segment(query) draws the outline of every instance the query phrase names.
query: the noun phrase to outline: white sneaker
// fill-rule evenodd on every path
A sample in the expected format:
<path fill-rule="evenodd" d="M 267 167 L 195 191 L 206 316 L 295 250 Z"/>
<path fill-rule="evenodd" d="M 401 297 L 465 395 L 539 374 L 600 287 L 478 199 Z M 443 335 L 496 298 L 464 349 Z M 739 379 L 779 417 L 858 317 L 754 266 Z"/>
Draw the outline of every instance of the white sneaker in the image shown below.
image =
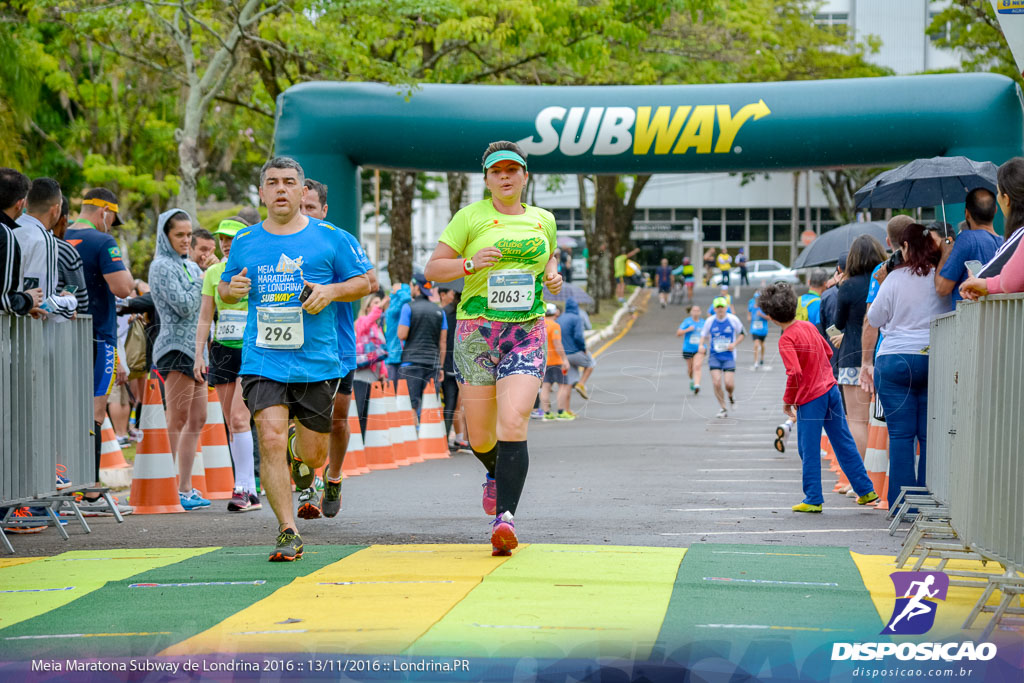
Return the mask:
<path fill-rule="evenodd" d="M 751 366 L 751 371 L 757 371 L 760 365 L 756 364 L 756 363 Z"/>
<path fill-rule="evenodd" d="M 761 366 L 761 370 L 764 371 L 769 371 L 773 370 L 771 365 L 766 365 L 762 364 Z"/>
<path fill-rule="evenodd" d="M 727 411 L 725 409 L 721 409 L 717 414 L 716 417 L 719 418 L 724 418 L 728 417 Z"/>

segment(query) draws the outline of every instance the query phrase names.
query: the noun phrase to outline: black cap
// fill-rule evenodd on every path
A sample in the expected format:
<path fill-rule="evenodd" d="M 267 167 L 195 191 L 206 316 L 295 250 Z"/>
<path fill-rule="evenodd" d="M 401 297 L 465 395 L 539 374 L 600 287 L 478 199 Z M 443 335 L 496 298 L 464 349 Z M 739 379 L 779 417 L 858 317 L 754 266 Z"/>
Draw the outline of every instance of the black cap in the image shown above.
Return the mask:
<path fill-rule="evenodd" d="M 956 233 L 950 224 L 942 221 L 933 221 L 927 225 L 927 230 L 937 232 L 944 238 L 954 237 Z"/>
<path fill-rule="evenodd" d="M 83 204 L 89 205 L 100 206 L 114 211 L 115 215 L 113 226 L 117 226 L 122 224 L 119 213 L 119 208 L 117 196 L 111 191 L 105 188 L 95 188 L 86 192 L 83 198 Z"/>

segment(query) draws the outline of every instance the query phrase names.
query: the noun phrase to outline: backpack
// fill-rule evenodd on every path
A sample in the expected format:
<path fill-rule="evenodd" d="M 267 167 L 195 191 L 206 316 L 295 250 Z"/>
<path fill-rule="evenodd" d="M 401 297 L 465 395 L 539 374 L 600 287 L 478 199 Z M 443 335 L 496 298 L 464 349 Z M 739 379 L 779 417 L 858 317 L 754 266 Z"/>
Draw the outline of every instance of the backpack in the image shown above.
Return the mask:
<path fill-rule="evenodd" d="M 815 301 L 820 301 L 820 296 L 810 291 L 808 294 L 802 295 L 799 299 L 795 317 L 796 320 L 809 321 L 809 306 Z"/>
<path fill-rule="evenodd" d="M 129 380 L 145 377 L 148 368 L 146 362 L 147 340 L 145 331 L 146 325 L 142 316 L 134 316 L 130 322 L 124 345 L 126 358 L 125 362 L 129 371 Z"/>

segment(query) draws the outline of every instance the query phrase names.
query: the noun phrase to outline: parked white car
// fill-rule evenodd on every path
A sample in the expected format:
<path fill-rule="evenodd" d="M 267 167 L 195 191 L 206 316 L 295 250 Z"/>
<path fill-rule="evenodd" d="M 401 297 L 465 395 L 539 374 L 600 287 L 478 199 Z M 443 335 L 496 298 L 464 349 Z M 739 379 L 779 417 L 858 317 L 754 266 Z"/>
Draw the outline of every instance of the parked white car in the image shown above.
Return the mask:
<path fill-rule="evenodd" d="M 799 285 L 800 280 L 795 271 L 774 260 L 754 260 L 747 263 L 748 278 L 751 286 L 759 287 L 765 284 L 781 281 Z M 739 268 L 734 264 L 730 271 L 730 285 L 739 284 Z M 717 269 L 712 278 L 712 284 L 721 286 L 722 274 Z"/>

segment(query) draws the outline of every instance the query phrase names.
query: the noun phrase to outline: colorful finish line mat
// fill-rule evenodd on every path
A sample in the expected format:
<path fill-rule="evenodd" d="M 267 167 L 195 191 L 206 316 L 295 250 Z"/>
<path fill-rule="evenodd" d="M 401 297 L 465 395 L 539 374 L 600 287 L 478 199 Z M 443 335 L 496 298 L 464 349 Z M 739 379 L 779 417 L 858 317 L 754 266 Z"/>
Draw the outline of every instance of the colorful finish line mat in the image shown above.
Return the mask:
<path fill-rule="evenodd" d="M 131 680 L 159 674 L 160 680 L 212 679 L 439 680 L 620 680 L 677 681 L 689 674 L 691 680 L 835 681 L 875 678 L 903 681 L 931 679 L 1022 680 L 1024 654 L 1022 630 L 996 630 L 992 658 L 974 661 L 964 655 L 956 660 L 851 659 L 857 644 L 878 643 L 905 651 L 931 641 L 980 642 L 980 630 L 992 616 L 984 613 L 970 632 L 960 627 L 982 590 L 951 586 L 944 601 L 932 600 L 935 624 L 928 635 L 882 636 L 896 605 L 893 558 L 852 554 L 844 548 L 700 544 L 689 549 L 531 544 L 504 558 L 491 557 L 488 545 L 308 546 L 301 562 L 267 563 L 268 547 L 75 551 L 48 558 L 17 558 L 0 561 L 0 680 Z"/>

